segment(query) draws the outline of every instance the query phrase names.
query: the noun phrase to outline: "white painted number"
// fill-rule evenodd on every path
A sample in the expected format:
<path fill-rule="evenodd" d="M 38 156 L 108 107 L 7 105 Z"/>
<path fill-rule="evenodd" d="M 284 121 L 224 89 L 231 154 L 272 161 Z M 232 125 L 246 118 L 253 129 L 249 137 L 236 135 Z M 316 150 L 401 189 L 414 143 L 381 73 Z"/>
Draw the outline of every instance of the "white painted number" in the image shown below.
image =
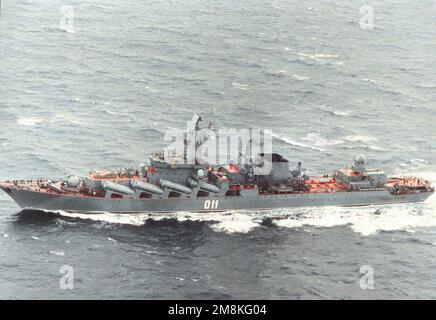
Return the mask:
<path fill-rule="evenodd" d="M 206 200 L 204 204 L 204 209 L 216 209 L 218 208 L 219 200 Z"/>
<path fill-rule="evenodd" d="M 364 275 L 360 278 L 359 284 L 361 289 L 364 290 L 373 290 L 374 288 L 374 271 L 372 267 L 368 265 L 362 265 L 360 269 L 360 273 Z"/>
<path fill-rule="evenodd" d="M 59 28 L 70 33 L 75 33 L 74 22 L 74 10 L 73 6 L 68 5 L 64 5 L 60 7 L 60 14 L 62 15 L 60 19 Z"/>
<path fill-rule="evenodd" d="M 373 30 L 374 28 L 374 10 L 372 6 L 368 5 L 363 5 L 365 6 L 360 7 L 359 11 L 361 16 L 360 23 L 360 28 L 364 30 Z"/>
<path fill-rule="evenodd" d="M 74 268 L 68 265 L 64 265 L 60 267 L 59 273 L 64 274 L 61 278 L 59 284 L 60 282 L 60 288 L 63 290 L 70 290 L 74 289 Z"/>

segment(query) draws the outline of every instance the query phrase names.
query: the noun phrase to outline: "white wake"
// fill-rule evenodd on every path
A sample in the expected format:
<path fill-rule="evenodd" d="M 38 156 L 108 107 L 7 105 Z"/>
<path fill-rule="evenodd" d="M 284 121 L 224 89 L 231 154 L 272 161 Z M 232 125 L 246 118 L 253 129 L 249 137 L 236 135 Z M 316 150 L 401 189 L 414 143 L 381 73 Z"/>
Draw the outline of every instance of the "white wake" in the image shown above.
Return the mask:
<path fill-rule="evenodd" d="M 187 212 L 167 213 L 147 213 L 125 214 L 105 213 L 95 214 L 73 213 L 61 211 L 54 212 L 65 217 L 75 218 L 113 224 L 125 224 L 139 226 L 146 224 L 148 220 L 159 221 L 167 219 L 174 219 L 180 222 L 188 221 L 211 222 L 210 226 L 215 232 L 236 233 L 246 233 L 261 226 L 266 217 L 274 226 L 292 229 L 306 226 L 321 227 L 331 227 L 348 225 L 357 233 L 367 236 L 382 231 L 404 230 L 410 232 L 414 232 L 416 228 L 436 226 L 436 194 L 423 203 L 398 204 L 377 206 L 353 207 L 330 207 L 296 208 L 264 211 L 260 212 L 246 210 L 222 212 L 198 213 Z M 436 181 L 436 173 L 432 172 L 418 174 L 416 175 L 428 178 L 434 185 Z"/>

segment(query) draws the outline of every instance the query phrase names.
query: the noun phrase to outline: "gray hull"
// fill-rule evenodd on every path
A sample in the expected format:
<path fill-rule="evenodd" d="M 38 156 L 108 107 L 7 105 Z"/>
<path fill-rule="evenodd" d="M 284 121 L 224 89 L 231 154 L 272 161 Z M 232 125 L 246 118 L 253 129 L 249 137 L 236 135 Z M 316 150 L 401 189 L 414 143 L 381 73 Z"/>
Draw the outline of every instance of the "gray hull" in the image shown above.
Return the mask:
<path fill-rule="evenodd" d="M 233 196 L 226 197 L 218 196 L 189 199 L 116 199 L 68 196 L 56 194 L 50 194 L 25 190 L 12 189 L 8 193 L 21 208 L 28 208 L 50 210 L 57 210 L 92 213 L 101 212 L 128 213 L 151 212 L 167 212 L 190 211 L 194 212 L 215 211 L 224 211 L 244 209 L 263 210 L 267 209 L 282 208 L 327 206 L 359 206 L 396 203 L 419 202 L 426 200 L 432 193 L 422 193 L 398 195 L 392 195 L 387 190 L 371 191 L 345 192 L 293 194 L 281 195 L 265 195 L 238 197 Z"/>

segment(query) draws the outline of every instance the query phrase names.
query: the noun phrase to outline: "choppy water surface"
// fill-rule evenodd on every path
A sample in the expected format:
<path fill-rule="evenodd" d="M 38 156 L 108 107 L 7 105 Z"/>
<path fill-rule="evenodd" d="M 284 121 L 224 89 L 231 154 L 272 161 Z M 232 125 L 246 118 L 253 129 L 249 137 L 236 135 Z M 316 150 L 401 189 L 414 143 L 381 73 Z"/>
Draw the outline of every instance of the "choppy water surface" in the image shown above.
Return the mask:
<path fill-rule="evenodd" d="M 274 148 L 294 162 L 301 160 L 311 175 L 331 170 L 350 162 L 356 154 L 364 153 L 372 166 L 383 167 L 389 174 L 412 173 L 430 178 L 436 184 L 435 142 L 436 98 L 435 1 L 371 1 L 375 15 L 375 30 L 363 30 L 359 27 L 361 2 L 353 1 L 185 1 L 98 1 L 2 0 L 0 24 L 0 179 L 17 178 L 56 177 L 70 173 L 82 174 L 92 169 L 139 165 L 151 152 L 164 148 L 163 134 L 167 128 L 183 128 L 194 110 L 221 127 L 257 127 L 274 129 Z M 174 217 L 139 215 L 85 215 L 28 211 L 23 212 L 4 194 L 0 194 L 0 298 L 198 298 L 202 299 L 227 298 L 436 298 L 436 198 L 430 198 L 427 203 L 378 207 L 298 209 L 267 212 L 230 212 L 223 214 L 196 214 L 181 212 Z M 73 5 L 75 34 L 59 30 L 60 5 Z M 359 269 L 366 264 L 374 269 L 374 290 L 361 290 Z M 74 290 L 60 290 L 61 265 L 74 267 Z"/>

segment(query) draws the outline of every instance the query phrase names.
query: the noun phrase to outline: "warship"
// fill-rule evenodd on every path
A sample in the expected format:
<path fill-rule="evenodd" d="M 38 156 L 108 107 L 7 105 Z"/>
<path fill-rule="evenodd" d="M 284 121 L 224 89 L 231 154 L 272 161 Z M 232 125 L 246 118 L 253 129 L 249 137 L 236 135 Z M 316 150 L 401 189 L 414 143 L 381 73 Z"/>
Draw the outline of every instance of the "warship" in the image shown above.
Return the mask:
<path fill-rule="evenodd" d="M 226 164 L 212 164 L 195 160 L 191 163 L 166 159 L 164 152 L 151 154 L 148 165 L 142 165 L 137 168 L 112 171 L 92 171 L 86 176 L 71 176 L 55 181 L 46 179 L 5 181 L 0 183 L 0 188 L 4 191 L 22 208 L 55 211 L 60 210 L 70 212 L 95 213 L 109 212 L 114 213 L 167 213 L 184 211 L 195 212 L 241 210 L 262 210 L 297 207 L 338 206 L 359 206 L 417 202 L 423 201 L 433 194 L 434 190 L 429 181 L 416 177 L 388 177 L 383 170 L 368 168 L 365 158 L 361 155 L 356 157 L 352 165 L 321 176 L 310 177 L 304 174 L 301 163 L 291 167 L 290 162 L 280 154 L 271 152 L 245 156 L 240 153 L 240 159 Z M 194 139 L 194 149 L 202 142 L 197 140 L 195 133 L 200 130 L 201 117 L 194 115 Z M 183 143 L 187 147 L 188 133 L 185 133 Z M 268 170 L 255 170 L 267 166 Z M 186 155 L 182 154 L 181 159 L 186 161 Z"/>

